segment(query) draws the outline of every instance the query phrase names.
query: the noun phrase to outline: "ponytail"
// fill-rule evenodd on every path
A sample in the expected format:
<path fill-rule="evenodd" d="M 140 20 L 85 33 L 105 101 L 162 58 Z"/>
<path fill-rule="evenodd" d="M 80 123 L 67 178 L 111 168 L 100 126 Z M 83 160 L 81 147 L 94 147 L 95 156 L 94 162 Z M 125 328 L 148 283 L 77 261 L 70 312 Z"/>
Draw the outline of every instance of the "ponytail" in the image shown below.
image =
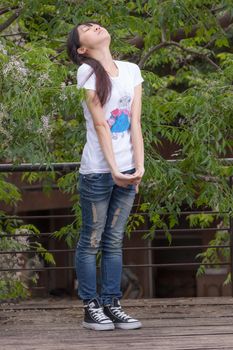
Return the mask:
<path fill-rule="evenodd" d="M 91 75 L 94 73 L 96 76 L 96 93 L 100 102 L 102 107 L 105 105 L 110 96 L 112 85 L 109 76 L 104 68 L 101 63 L 97 60 L 93 58 L 77 53 L 77 49 L 81 46 L 78 31 L 78 27 L 80 24 L 74 27 L 71 31 L 68 36 L 67 43 L 67 52 L 69 57 L 75 64 L 80 65 L 84 63 L 88 64 L 92 69 Z M 97 22 L 81 23 L 84 24 L 96 23 Z M 91 76 L 89 75 L 88 79 Z"/>

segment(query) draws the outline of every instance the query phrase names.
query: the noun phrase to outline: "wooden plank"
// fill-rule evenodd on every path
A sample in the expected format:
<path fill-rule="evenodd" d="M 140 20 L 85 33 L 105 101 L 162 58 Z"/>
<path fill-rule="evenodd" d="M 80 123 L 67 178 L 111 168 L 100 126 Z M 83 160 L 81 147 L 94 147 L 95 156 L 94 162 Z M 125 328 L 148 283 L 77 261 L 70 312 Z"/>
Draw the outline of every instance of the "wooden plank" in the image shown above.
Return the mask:
<path fill-rule="evenodd" d="M 187 318 L 202 317 L 200 318 L 213 317 L 231 317 L 233 314 L 233 305 L 218 305 L 216 308 L 216 305 L 197 305 L 193 306 L 185 305 L 179 306 L 181 305 L 173 306 L 161 305 L 157 307 L 152 307 L 148 306 L 142 307 L 133 307 L 126 305 L 124 307 L 128 312 L 132 312 L 137 313 L 141 318 L 145 314 L 150 318 L 183 318 L 183 317 Z M 54 312 L 68 314 L 83 314 L 83 307 L 75 308 L 67 308 L 63 309 L 55 308 L 35 308 L 24 309 L 16 308 L 15 309 L 9 308 L 3 309 L 0 311 L 0 315 L 12 314 L 16 314 L 22 312 L 26 315 L 29 315 L 36 312 L 43 311 Z"/>
<path fill-rule="evenodd" d="M 136 335 L 141 337 L 139 338 L 151 338 L 149 337 L 157 338 L 163 336 L 178 337 L 182 336 L 203 335 L 233 335 L 233 325 L 209 326 L 200 326 L 196 325 L 184 327 L 169 327 L 169 331 L 164 327 L 155 327 L 153 322 L 143 321 L 143 328 L 136 331 L 134 330 L 128 330 L 127 332 L 123 332 L 121 336 L 133 337 Z M 48 325 L 46 326 L 37 324 L 36 327 L 37 331 L 46 335 L 49 331 L 50 333 L 57 334 L 59 338 L 65 336 L 68 332 L 68 334 L 78 332 L 83 334 L 87 332 L 86 330 L 82 328 L 78 323 L 77 326 L 71 325 L 62 324 L 58 325 Z M 30 338 L 30 334 L 34 334 L 35 325 L 30 325 L 28 324 L 17 328 L 15 327 L 8 326 L 5 328 L 4 335 L 11 336 L 15 335 L 19 336 L 23 335 Z M 96 337 L 96 332 L 89 332 L 88 338 L 89 342 L 95 341 Z M 107 332 L 106 338 L 112 337 L 112 332 Z M 3 332 L 0 333 L 3 335 Z"/>
<path fill-rule="evenodd" d="M 167 312 L 161 311 L 153 312 L 150 310 L 141 308 L 139 309 L 125 308 L 125 310 L 133 316 L 138 318 L 142 320 L 152 320 L 156 324 L 170 324 L 170 323 L 178 325 L 179 324 L 195 324 L 199 323 L 204 324 L 211 322 L 211 324 L 231 324 L 233 319 L 233 310 L 226 309 L 217 311 L 216 307 L 210 311 L 212 312 L 207 312 L 205 308 L 198 309 L 194 310 L 194 309 L 182 312 L 182 309 L 180 312 L 172 311 Z M 8 310 L 0 313 L 0 322 L 9 323 L 15 319 L 17 322 L 17 319 L 23 319 L 25 323 L 30 322 L 38 321 L 38 315 L 45 319 L 42 321 L 48 323 L 54 320 L 58 319 L 62 317 L 63 323 L 66 319 L 71 322 L 75 319 L 82 318 L 83 310 L 73 310 Z"/>
<path fill-rule="evenodd" d="M 122 299 L 121 302 L 123 306 L 132 307 L 144 307 L 148 306 L 153 308 L 159 306 L 172 306 L 185 305 L 189 306 L 202 305 L 233 305 L 233 297 L 198 297 L 196 298 L 167 298 L 145 299 Z M 0 304 L 0 309 L 31 309 L 38 308 L 36 309 L 59 308 L 63 309 L 72 308 L 82 308 L 82 301 L 75 299 L 61 299 L 60 301 L 53 298 L 47 300 L 38 298 L 33 300 L 23 301 L 16 303 L 4 303 Z"/>
<path fill-rule="evenodd" d="M 35 349 L 37 350 L 41 349 L 48 350 L 52 349 L 63 350 L 67 349 L 71 350 L 76 349 L 80 350 L 85 349 L 110 349 L 114 350 L 119 348 L 124 349 L 132 347 L 132 348 L 137 350 L 141 349 L 160 350 L 177 350 L 212 349 L 232 349 L 233 339 L 231 335 L 226 335 L 219 337 L 219 335 L 213 335 L 210 337 L 205 335 L 181 336 L 172 337 L 168 335 L 165 337 L 150 337 L 150 338 L 138 336 L 136 334 L 132 337 L 129 335 L 122 336 L 122 331 L 96 332 L 93 341 L 89 341 L 89 335 L 94 331 L 86 331 L 85 338 L 80 336 L 75 336 L 73 333 L 62 338 L 53 333 L 49 332 L 40 336 L 28 338 L 22 337 L 12 337 L 6 342 L 1 340 L 1 347 L 5 350 L 20 349 L 31 350 Z M 109 333 L 112 333 L 107 337 L 105 336 Z"/>

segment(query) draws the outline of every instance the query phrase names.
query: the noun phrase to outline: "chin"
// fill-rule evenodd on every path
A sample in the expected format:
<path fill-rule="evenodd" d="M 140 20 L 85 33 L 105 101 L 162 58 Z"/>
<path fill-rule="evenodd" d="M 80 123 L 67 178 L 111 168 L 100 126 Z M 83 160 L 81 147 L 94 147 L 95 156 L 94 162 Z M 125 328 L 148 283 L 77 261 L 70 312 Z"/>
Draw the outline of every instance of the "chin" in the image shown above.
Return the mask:
<path fill-rule="evenodd" d="M 107 33 L 105 34 L 101 34 L 103 35 L 99 38 L 98 42 L 101 43 L 106 43 L 104 44 L 109 43 L 110 45 L 111 40 L 111 36 Z"/>
<path fill-rule="evenodd" d="M 101 37 L 107 39 L 107 37 L 110 41 L 111 39 L 111 38 L 110 34 L 106 31 L 107 32 L 102 32 L 100 35 Z"/>

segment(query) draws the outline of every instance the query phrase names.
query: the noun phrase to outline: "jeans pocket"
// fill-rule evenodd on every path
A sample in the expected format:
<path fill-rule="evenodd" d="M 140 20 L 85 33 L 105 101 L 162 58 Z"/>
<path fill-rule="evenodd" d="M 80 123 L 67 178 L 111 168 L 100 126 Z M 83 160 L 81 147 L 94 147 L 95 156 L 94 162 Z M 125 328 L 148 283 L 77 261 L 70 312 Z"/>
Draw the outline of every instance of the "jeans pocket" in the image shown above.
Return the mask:
<path fill-rule="evenodd" d="M 83 178 L 84 180 L 97 181 L 101 179 L 103 179 L 101 178 L 105 175 L 102 173 L 91 173 L 83 175 Z"/>

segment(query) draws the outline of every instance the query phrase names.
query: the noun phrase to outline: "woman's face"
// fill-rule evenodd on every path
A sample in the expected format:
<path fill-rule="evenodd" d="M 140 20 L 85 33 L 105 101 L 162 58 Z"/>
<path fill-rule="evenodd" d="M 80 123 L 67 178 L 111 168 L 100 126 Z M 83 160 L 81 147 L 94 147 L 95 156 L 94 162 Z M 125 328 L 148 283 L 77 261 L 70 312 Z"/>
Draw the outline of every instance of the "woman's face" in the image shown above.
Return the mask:
<path fill-rule="evenodd" d="M 81 47 L 89 48 L 90 49 L 94 49 L 101 45 L 103 45 L 104 42 L 109 44 L 111 39 L 110 35 L 106 29 L 98 24 L 90 23 L 88 24 L 82 24 L 78 26 L 78 31 Z"/>

